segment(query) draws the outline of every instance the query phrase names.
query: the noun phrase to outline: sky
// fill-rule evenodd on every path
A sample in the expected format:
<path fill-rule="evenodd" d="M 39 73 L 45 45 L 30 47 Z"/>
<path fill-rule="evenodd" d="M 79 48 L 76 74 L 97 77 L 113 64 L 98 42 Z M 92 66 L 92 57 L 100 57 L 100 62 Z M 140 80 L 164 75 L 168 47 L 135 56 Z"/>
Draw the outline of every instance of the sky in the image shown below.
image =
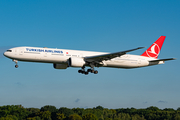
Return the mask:
<path fill-rule="evenodd" d="M 151 106 L 155 106 L 161 109 L 168 108 L 177 109 L 180 105 L 180 78 L 179 69 L 180 65 L 179 60 L 180 56 L 179 51 L 180 39 L 179 35 L 180 31 L 180 1 L 176 0 L 172 1 L 166 0 L 136 1 L 132 0 L 100 0 L 96 1 L 82 0 L 56 0 L 52 1 L 44 0 L 34 0 L 28 1 L 20 0 L 16 1 L 12 0 L 0 1 L 0 80 L 0 106 L 7 105 L 22 105 L 27 108 L 31 107 L 40 108 L 46 105 L 52 105 L 58 108 L 62 107 L 75 108 L 92 108 L 100 105 L 106 108 L 146 108 Z M 177 58 L 177 60 L 169 61 L 162 65 L 153 66 L 141 68 L 131 69 L 103 68 L 95 68 L 100 72 L 96 74 L 83 75 L 78 73 L 79 68 L 69 68 L 65 70 L 54 69 L 52 64 L 48 63 L 42 63 L 18 62 L 19 68 L 14 68 L 15 64 L 12 60 L 7 58 L 2 55 L 4 51 L 12 47 L 25 46 L 42 47 L 79 50 L 106 52 L 115 52 L 132 49 L 138 47 L 147 47 L 143 49 L 131 52 L 130 54 L 140 55 L 154 42 L 162 35 L 166 35 L 166 39 L 162 48 L 159 58 Z"/>

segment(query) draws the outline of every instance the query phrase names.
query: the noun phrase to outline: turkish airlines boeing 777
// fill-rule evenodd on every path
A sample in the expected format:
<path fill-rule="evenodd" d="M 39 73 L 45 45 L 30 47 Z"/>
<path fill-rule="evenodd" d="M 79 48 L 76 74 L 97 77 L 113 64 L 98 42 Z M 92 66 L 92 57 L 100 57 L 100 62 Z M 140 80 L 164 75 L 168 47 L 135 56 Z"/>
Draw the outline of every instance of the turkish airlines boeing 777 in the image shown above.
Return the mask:
<path fill-rule="evenodd" d="M 86 75 L 90 72 L 96 74 L 99 72 L 93 68 L 96 67 L 103 67 L 124 68 L 135 68 L 148 66 L 162 64 L 166 61 L 170 60 L 174 60 L 174 58 L 162 59 L 157 59 L 166 36 L 161 36 L 158 40 L 153 43 L 142 55 L 134 55 L 126 54 L 126 53 L 140 49 L 144 48 L 143 47 L 139 47 L 134 49 L 127 50 L 113 53 L 95 52 L 85 51 L 74 50 L 60 49 L 55 49 L 49 48 L 43 47 L 45 48 L 35 47 L 18 47 L 12 48 L 4 52 L 4 57 L 5 56 L 11 59 L 16 63 L 15 67 L 17 68 L 18 67 L 17 63 L 18 61 L 37 62 L 48 63 L 52 63 L 55 69 L 65 69 L 68 67 L 78 67 L 83 69 L 78 70 L 79 73 L 86 74 Z M 87 71 L 85 70 L 85 66 L 88 66 L 92 69 L 87 69 Z"/>

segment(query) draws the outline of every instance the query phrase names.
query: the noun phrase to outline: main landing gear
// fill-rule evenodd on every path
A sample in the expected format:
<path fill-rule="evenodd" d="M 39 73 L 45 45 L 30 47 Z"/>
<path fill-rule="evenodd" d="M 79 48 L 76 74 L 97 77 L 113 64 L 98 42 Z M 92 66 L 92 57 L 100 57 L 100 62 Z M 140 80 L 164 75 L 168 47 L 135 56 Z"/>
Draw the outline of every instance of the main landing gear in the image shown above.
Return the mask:
<path fill-rule="evenodd" d="M 16 63 L 15 68 L 18 68 L 18 63 L 17 65 L 18 61 L 13 59 L 14 60 L 12 61 Z"/>
<path fill-rule="evenodd" d="M 81 73 L 87 75 L 90 73 L 88 72 L 96 74 L 99 72 L 96 70 L 94 70 L 94 68 L 89 69 L 86 71 L 85 72 L 85 67 L 83 66 L 81 70 L 78 70 L 78 73 Z"/>

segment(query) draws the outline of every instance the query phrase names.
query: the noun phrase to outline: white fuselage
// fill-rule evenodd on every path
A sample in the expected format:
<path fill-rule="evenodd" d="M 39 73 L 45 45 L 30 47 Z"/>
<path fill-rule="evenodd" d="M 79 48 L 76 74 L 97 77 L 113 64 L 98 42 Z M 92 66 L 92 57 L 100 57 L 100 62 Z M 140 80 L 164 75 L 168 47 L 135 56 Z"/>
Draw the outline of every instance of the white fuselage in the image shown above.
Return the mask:
<path fill-rule="evenodd" d="M 58 64 L 68 64 L 68 62 L 69 58 L 74 57 L 81 58 L 99 55 L 107 54 L 109 53 L 100 52 L 96 52 L 84 51 L 76 50 L 58 49 L 47 48 L 33 47 L 16 47 L 8 50 L 10 50 L 11 51 L 7 51 L 3 54 L 8 58 L 20 61 L 35 62 L 51 63 Z M 156 62 L 152 64 L 150 64 L 149 60 L 157 60 L 157 59 L 136 55 L 135 55 L 126 54 L 119 57 L 114 58 L 110 60 L 102 61 L 102 67 L 106 67 L 123 68 L 134 68 L 148 66 L 152 65 L 161 64 L 161 62 Z"/>

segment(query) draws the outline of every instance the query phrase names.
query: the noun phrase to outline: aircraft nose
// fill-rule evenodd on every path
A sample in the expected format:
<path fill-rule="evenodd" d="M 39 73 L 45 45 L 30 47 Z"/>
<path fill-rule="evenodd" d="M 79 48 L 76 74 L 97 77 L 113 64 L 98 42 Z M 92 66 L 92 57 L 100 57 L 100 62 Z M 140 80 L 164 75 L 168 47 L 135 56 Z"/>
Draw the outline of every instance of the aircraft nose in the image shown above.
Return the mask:
<path fill-rule="evenodd" d="M 5 56 L 7 56 L 7 53 L 5 52 L 2 54 Z"/>

